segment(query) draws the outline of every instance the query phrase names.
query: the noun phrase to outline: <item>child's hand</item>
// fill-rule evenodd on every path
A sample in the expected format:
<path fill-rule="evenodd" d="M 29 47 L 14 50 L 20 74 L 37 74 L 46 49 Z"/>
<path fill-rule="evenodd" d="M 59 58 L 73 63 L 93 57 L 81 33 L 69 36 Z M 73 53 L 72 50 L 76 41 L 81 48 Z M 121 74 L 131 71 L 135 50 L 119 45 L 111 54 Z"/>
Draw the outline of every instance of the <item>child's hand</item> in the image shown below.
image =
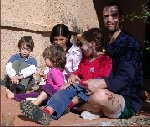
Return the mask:
<path fill-rule="evenodd" d="M 17 75 L 11 78 L 11 82 L 15 84 L 18 84 L 19 82 L 18 76 Z"/>
<path fill-rule="evenodd" d="M 44 72 L 40 72 L 39 74 L 41 78 L 42 77 L 44 76 Z"/>
<path fill-rule="evenodd" d="M 44 74 L 44 72 L 41 72 L 39 75 L 44 79 L 46 80 L 47 78 L 47 74 Z"/>
<path fill-rule="evenodd" d="M 20 76 L 17 76 L 18 81 L 19 80 L 24 78 L 23 75 L 18 75 Z"/>
<path fill-rule="evenodd" d="M 75 81 L 80 81 L 80 79 L 77 75 L 71 74 L 69 78 L 68 77 L 68 82 L 69 84 L 73 84 L 77 82 Z"/>

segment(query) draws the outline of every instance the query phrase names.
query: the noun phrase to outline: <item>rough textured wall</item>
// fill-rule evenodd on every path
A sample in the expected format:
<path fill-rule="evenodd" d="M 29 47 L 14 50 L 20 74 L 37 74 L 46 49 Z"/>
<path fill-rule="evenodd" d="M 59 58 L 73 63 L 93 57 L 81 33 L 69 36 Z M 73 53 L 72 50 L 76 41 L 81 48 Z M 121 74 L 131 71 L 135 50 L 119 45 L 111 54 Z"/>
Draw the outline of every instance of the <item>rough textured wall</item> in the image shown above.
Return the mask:
<path fill-rule="evenodd" d="M 2 26 L 9 26 L 26 29 L 37 31 L 48 31 L 57 23 L 63 23 L 67 25 L 71 29 L 69 30 L 73 30 L 73 27 L 77 25 L 80 29 L 87 30 L 87 28 L 96 27 L 98 27 L 98 21 L 95 10 L 94 9 L 93 0 L 65 0 L 14 0 L 2 0 L 1 3 L 1 8 Z"/>
<path fill-rule="evenodd" d="M 44 22 L 45 12 L 45 0 L 2 0 L 1 3 L 1 17 L 2 23 L 1 21 L 2 26 L 10 26 L 20 28 L 32 30 L 38 31 L 43 30 L 45 26 Z"/>
<path fill-rule="evenodd" d="M 73 31 L 73 29 L 74 31 L 76 26 L 84 31 L 85 30 L 92 27 L 98 27 L 99 23 L 94 8 L 93 0 L 58 0 L 49 0 L 48 2 L 47 0 L 46 8 L 47 12 L 45 13 L 46 17 L 45 24 L 51 25 L 49 24 L 52 24 L 53 25 L 57 23 L 63 23 L 70 27 L 68 28 Z"/>
<path fill-rule="evenodd" d="M 50 32 L 47 31 L 51 31 L 52 27 L 58 23 L 63 23 L 67 25 L 71 31 L 78 31 L 79 33 L 79 29 L 82 31 L 89 29 L 87 28 L 95 27 L 99 27 L 99 25 L 95 10 L 94 9 L 93 0 L 39 0 L 1 0 L 1 74 L 2 78 L 5 73 L 5 72 L 4 68 L 7 61 L 10 56 L 18 51 L 17 44 L 21 36 L 29 35 L 32 36 L 35 43 L 35 48 L 32 54 L 35 56 L 38 61 L 38 65 L 44 64 L 41 55 L 43 51 L 44 48 L 48 45 L 49 41 Z"/>

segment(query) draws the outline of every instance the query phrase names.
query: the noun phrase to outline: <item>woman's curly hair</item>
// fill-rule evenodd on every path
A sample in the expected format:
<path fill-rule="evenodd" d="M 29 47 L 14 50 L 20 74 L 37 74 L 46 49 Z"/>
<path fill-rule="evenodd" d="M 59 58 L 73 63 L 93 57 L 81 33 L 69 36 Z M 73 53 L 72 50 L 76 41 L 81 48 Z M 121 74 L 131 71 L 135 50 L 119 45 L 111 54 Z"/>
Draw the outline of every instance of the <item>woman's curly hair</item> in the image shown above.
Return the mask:
<path fill-rule="evenodd" d="M 63 70 L 64 70 L 66 63 L 66 53 L 62 47 L 56 45 L 52 45 L 52 46 L 45 48 L 44 52 L 43 53 L 43 58 L 48 58 L 50 60 L 54 67 L 57 67 Z"/>

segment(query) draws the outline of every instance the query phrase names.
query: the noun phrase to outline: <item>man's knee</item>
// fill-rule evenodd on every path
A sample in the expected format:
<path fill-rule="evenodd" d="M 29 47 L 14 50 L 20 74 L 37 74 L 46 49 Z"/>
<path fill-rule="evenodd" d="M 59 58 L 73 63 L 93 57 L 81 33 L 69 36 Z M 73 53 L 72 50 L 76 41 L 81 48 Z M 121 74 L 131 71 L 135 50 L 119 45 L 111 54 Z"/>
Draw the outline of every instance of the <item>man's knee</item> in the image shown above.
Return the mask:
<path fill-rule="evenodd" d="M 98 104 L 102 103 L 103 105 L 103 101 L 104 102 L 108 100 L 108 96 L 107 93 L 110 92 L 106 89 L 101 89 L 99 90 L 92 95 L 91 94 L 90 99 L 93 103 L 94 102 Z"/>

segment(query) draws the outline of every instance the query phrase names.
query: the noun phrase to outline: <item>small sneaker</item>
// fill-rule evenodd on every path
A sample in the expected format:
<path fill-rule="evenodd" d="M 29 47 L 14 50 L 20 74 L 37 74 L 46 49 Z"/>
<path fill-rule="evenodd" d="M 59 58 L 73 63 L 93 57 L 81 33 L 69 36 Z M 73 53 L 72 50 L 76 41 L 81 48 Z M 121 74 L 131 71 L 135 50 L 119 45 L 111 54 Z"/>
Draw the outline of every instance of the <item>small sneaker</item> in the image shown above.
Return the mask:
<path fill-rule="evenodd" d="M 93 113 L 88 111 L 84 111 L 81 113 L 81 117 L 84 119 L 92 120 L 100 118 L 102 115 L 103 114 L 97 113 Z"/>
<path fill-rule="evenodd" d="M 52 116 L 50 116 L 42 110 L 37 106 L 35 105 L 30 101 L 23 100 L 22 102 L 21 100 L 20 107 L 21 110 L 23 115 L 24 115 L 30 119 L 31 119 L 37 123 L 39 123 L 43 125 L 48 125 L 50 122 L 52 118 L 50 117 Z"/>

